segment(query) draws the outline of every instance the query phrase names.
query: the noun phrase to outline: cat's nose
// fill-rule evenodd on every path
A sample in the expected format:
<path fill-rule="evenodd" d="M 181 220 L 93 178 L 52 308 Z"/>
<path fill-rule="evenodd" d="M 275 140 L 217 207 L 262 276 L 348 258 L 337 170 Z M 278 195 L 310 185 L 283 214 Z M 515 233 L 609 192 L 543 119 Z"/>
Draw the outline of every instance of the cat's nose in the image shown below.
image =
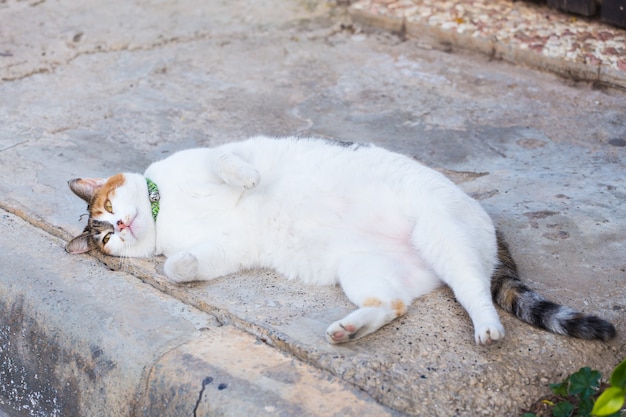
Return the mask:
<path fill-rule="evenodd" d="M 118 220 L 117 223 L 117 225 L 119 229 L 119 231 L 121 231 L 128 227 L 122 220 Z"/>

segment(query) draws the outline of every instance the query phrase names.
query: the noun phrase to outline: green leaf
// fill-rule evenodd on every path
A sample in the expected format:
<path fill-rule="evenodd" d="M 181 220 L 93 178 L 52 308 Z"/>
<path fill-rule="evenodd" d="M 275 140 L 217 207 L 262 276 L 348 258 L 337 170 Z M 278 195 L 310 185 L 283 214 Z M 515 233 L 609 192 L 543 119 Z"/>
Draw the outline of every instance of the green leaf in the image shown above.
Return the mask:
<path fill-rule="evenodd" d="M 580 400 L 580 401 L 577 405 L 577 414 L 581 416 L 590 416 L 594 403 L 593 398 L 589 397 L 591 398 L 585 398 Z"/>
<path fill-rule="evenodd" d="M 566 401 L 557 404 L 553 407 L 552 411 L 553 417 L 570 417 L 572 413 L 574 410 L 574 406 L 570 403 Z"/>
<path fill-rule="evenodd" d="M 624 403 L 624 397 L 626 393 L 623 388 L 615 387 L 609 387 L 599 396 L 592 410 L 592 415 L 603 417 L 604 416 L 608 416 L 615 413 L 620 410 Z"/>
<path fill-rule="evenodd" d="M 577 372 L 571 375 L 569 379 L 570 383 L 569 388 L 569 394 L 574 395 L 580 395 L 582 399 L 588 398 L 594 394 L 597 389 L 598 389 L 601 375 L 599 371 L 595 370 L 592 371 L 589 367 L 584 367 Z"/>
<path fill-rule="evenodd" d="M 525 412 L 527 413 L 525 413 L 520 417 L 537 417 L 535 413 Z"/>
<path fill-rule="evenodd" d="M 613 387 L 622 388 L 626 388 L 626 359 L 614 369 L 610 379 L 610 385 Z"/>
<path fill-rule="evenodd" d="M 568 386 L 569 384 L 567 380 L 560 383 L 552 384 L 549 385 L 551 390 L 555 395 L 559 395 L 564 397 L 568 395 Z"/>

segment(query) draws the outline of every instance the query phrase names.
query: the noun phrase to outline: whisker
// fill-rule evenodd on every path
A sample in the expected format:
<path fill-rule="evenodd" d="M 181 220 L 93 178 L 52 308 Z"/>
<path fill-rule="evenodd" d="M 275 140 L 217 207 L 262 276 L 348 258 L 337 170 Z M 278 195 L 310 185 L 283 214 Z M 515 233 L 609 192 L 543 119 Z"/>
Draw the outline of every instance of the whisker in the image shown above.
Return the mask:
<path fill-rule="evenodd" d="M 120 257 L 119 267 L 120 271 L 123 271 L 124 266 L 128 263 L 125 263 L 129 257 L 128 255 L 129 249 L 127 245 L 125 245 L 121 253 L 119 259 Z"/>

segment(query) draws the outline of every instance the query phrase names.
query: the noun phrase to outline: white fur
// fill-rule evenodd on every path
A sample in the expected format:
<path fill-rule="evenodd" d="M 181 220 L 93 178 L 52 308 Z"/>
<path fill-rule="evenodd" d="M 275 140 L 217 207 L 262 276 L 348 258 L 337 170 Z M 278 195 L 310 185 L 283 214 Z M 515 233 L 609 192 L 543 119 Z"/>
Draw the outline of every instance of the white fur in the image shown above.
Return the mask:
<path fill-rule="evenodd" d="M 182 151 L 151 165 L 144 174 L 158 185 L 161 198 L 156 230 L 135 229 L 139 250 L 118 254 L 143 256 L 166 254 L 165 274 L 174 281 L 208 280 L 246 268 L 263 267 L 274 269 L 287 277 L 322 285 L 340 283 L 349 299 L 361 308 L 328 328 L 327 337 L 330 342 L 338 343 L 369 334 L 404 312 L 393 309 L 399 300 L 407 306 L 417 297 L 429 292 L 443 282 L 451 287 L 474 322 L 476 342 L 487 344 L 503 337 L 504 333 L 490 295 L 490 279 L 497 261 L 495 232 L 491 220 L 480 206 L 442 175 L 404 156 L 373 146 L 347 146 L 316 139 L 256 137 L 243 142 L 232 143 L 213 148 Z M 146 194 L 138 200 L 128 195 L 129 201 L 137 206 L 138 216 L 152 220 Z M 147 194 L 144 177 L 127 174 L 127 187 L 140 187 Z"/>

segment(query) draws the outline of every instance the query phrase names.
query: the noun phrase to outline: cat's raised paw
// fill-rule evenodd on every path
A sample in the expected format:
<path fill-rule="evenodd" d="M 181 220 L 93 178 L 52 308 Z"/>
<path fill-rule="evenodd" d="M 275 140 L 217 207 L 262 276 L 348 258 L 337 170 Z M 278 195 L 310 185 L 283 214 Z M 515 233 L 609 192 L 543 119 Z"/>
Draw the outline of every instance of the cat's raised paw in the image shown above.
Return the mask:
<path fill-rule="evenodd" d="M 194 254 L 187 252 L 181 252 L 183 253 L 178 253 L 168 258 L 165 263 L 164 267 L 164 271 L 167 277 L 173 282 L 179 283 L 193 281 L 196 279 L 198 268 L 198 259 Z"/>
<path fill-rule="evenodd" d="M 503 326 L 499 323 L 487 323 L 480 326 L 475 329 L 475 340 L 477 344 L 482 345 L 490 345 L 504 338 L 505 333 Z"/>
<path fill-rule="evenodd" d="M 244 189 L 248 190 L 254 188 L 260 181 L 260 176 L 257 170 L 253 168 L 246 172 L 242 173 L 241 179 L 242 183 Z"/>
<path fill-rule="evenodd" d="M 228 184 L 234 187 L 241 188 L 248 190 L 254 188 L 260 181 L 260 174 L 256 168 L 231 154 L 227 153 L 219 155 L 217 171 L 219 176 Z"/>

